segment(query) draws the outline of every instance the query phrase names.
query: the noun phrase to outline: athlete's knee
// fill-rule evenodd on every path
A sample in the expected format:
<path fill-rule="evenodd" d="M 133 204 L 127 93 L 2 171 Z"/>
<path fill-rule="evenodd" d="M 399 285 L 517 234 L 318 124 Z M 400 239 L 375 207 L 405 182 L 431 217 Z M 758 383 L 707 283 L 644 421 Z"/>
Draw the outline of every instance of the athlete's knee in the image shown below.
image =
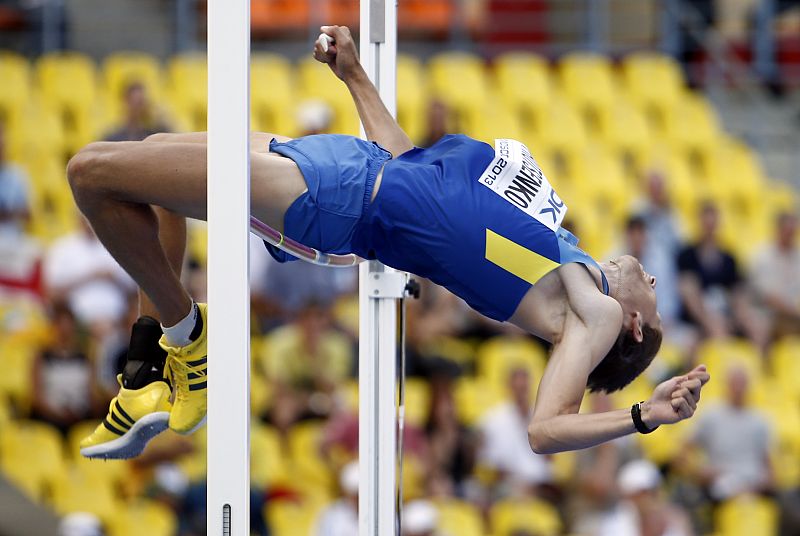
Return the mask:
<path fill-rule="evenodd" d="M 113 142 L 95 142 L 86 146 L 71 158 L 67 166 L 67 177 L 77 203 L 87 199 L 90 194 L 97 191 L 101 185 L 102 179 L 102 168 L 106 160 L 111 157 Z"/>

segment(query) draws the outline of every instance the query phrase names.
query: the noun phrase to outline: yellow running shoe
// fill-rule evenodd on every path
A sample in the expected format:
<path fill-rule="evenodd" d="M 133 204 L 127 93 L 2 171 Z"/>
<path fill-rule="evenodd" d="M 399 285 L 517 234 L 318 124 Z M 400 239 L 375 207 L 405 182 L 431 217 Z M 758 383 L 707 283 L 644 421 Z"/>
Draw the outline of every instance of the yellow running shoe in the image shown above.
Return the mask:
<path fill-rule="evenodd" d="M 94 432 L 80 442 L 80 453 L 86 458 L 119 459 L 128 459 L 139 455 L 150 440 L 168 428 L 171 405 L 169 401 L 171 393 L 170 388 L 165 382 L 157 381 L 135 390 L 127 389 L 122 386 L 121 374 L 116 377 L 120 386 L 119 394 L 111 401 L 108 414 Z"/>
<path fill-rule="evenodd" d="M 169 421 L 169 427 L 174 431 L 181 434 L 190 434 L 203 426 L 206 422 L 207 400 L 207 304 L 196 304 L 203 323 L 201 334 L 196 340 L 184 347 L 174 347 L 169 345 L 164 335 L 159 344 L 168 353 L 164 374 L 171 382 L 175 395 Z"/>

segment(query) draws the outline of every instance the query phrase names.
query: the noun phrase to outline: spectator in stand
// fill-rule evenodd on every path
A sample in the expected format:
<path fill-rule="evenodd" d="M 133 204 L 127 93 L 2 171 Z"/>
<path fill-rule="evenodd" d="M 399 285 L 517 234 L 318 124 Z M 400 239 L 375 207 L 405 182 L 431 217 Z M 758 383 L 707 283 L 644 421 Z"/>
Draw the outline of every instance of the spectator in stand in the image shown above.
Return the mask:
<path fill-rule="evenodd" d="M 0 242 L 10 236 L 15 239 L 24 232 L 24 227 L 30 218 L 29 199 L 30 195 L 29 188 L 29 179 L 22 169 L 9 163 L 6 159 L 6 143 L 4 126 L 0 122 Z"/>
<path fill-rule="evenodd" d="M 760 348 L 765 348 L 767 341 L 766 331 L 756 320 L 743 283 L 737 263 L 733 256 L 721 246 L 717 233 L 719 224 L 719 211 L 712 202 L 704 202 L 700 211 L 700 237 L 696 243 L 687 246 L 678 254 L 679 288 L 682 304 L 682 320 L 697 329 L 699 337 L 724 338 L 742 333 Z"/>
<path fill-rule="evenodd" d="M 403 513 L 402 536 L 443 536 L 437 530 L 439 518 L 438 512 L 434 505 L 427 500 L 418 499 L 405 504 L 403 508 Z"/>
<path fill-rule="evenodd" d="M 617 485 L 622 499 L 613 513 L 608 516 L 598 532 L 598 536 L 692 536 L 694 532 L 687 514 L 681 509 L 665 500 L 660 491 L 662 477 L 655 465 L 645 460 L 635 460 L 622 467 L 617 478 Z"/>
<path fill-rule="evenodd" d="M 649 236 L 658 238 L 648 242 L 648 252 L 653 260 L 646 265 L 651 273 L 657 277 L 658 281 L 656 292 L 659 308 L 663 321 L 675 322 L 680 312 L 680 305 L 677 287 L 677 275 L 674 260 L 682 247 L 681 230 L 670 200 L 666 185 L 666 179 L 662 173 L 653 170 L 646 177 L 646 197 L 634 212 L 643 219 Z M 658 267 L 661 273 L 657 274 L 653 271 Z M 653 264 L 652 270 L 649 264 Z"/>
<path fill-rule="evenodd" d="M 634 215 L 627 220 L 626 227 L 626 242 L 623 254 L 629 254 L 639 259 L 647 271 L 656 278 L 658 283 L 655 289 L 657 300 L 658 308 L 663 324 L 668 325 L 674 323 L 679 313 L 679 302 L 677 298 L 677 275 L 674 259 L 674 250 L 669 250 L 660 245 L 660 235 L 653 233 L 648 226 L 647 219 L 641 215 Z M 659 237 L 659 240 L 651 240 L 652 236 Z"/>
<path fill-rule="evenodd" d="M 746 369 L 739 365 L 731 365 L 727 373 L 726 381 L 727 391 L 725 400 L 718 405 L 709 407 L 698 416 L 689 448 L 684 451 L 684 456 L 693 448 L 699 448 L 705 455 L 705 461 L 697 471 L 697 476 L 714 500 L 721 501 L 740 494 L 769 492 L 773 490 L 773 475 L 769 454 L 772 438 L 769 422 L 765 416 L 747 405 L 747 400 L 750 378 Z"/>
<path fill-rule="evenodd" d="M 106 141 L 140 141 L 153 134 L 170 131 L 167 125 L 158 117 L 154 107 L 150 101 L 145 85 L 138 81 L 132 81 L 125 88 L 123 96 L 125 106 L 124 123 L 104 137 Z"/>
<path fill-rule="evenodd" d="M 780 337 L 786 335 L 800 335 L 800 259 L 800 251 L 797 247 L 796 242 L 798 219 L 795 214 L 784 212 L 777 217 L 775 242 L 766 246 L 754 257 L 750 276 L 751 285 L 755 293 L 759 310 L 765 318 L 773 337 Z"/>
<path fill-rule="evenodd" d="M 334 116 L 333 111 L 329 105 L 323 101 L 314 99 L 301 102 L 298 107 L 296 119 L 302 136 L 329 133 Z"/>
<path fill-rule="evenodd" d="M 535 486 L 550 483 L 552 479 L 551 463 L 547 456 L 536 454 L 531 450 L 528 439 L 527 428 L 532 416 L 531 374 L 524 368 L 515 368 L 510 372 L 508 386 L 510 391 L 511 399 L 488 412 L 480 421 L 478 427 L 481 434 L 481 444 L 478 451 L 478 463 L 484 467 L 495 470 L 500 478 L 500 484 L 522 484 L 528 486 Z"/>
<path fill-rule="evenodd" d="M 437 377 L 431 383 L 431 395 L 429 415 L 425 428 L 429 447 L 429 462 L 428 473 L 431 478 L 443 477 L 449 480 L 457 495 L 463 497 L 465 493 L 463 486 L 472 473 L 474 462 L 477 439 L 471 430 L 461 424 L 457 418 L 452 381 L 445 377 Z"/>
<path fill-rule="evenodd" d="M 100 337 L 109 332 L 113 327 L 126 313 L 129 295 L 137 289 L 127 274 L 115 261 L 100 242 L 87 222 L 81 218 L 79 230 L 63 237 L 53 243 L 46 255 L 43 273 L 46 290 L 52 302 L 66 301 L 80 322 L 91 330 L 93 335 Z"/>
<path fill-rule="evenodd" d="M 25 235 L 25 226 L 30 218 L 30 180 L 22 169 L 6 161 L 6 137 L 4 127 L 0 122 L 0 289 L 5 288 L 17 290 L 22 289 L 36 293 L 40 290 L 38 273 L 41 260 L 41 251 L 36 242 Z"/>
<path fill-rule="evenodd" d="M 50 341 L 36 358 L 33 368 L 33 392 L 32 417 L 55 426 L 65 435 L 71 426 L 92 416 L 95 402 L 92 396 L 94 391 L 92 367 L 85 351 L 86 343 L 75 317 L 67 305 L 59 303 L 54 305 L 51 315 L 52 331 Z"/>
<path fill-rule="evenodd" d="M 329 306 L 312 301 L 306 304 L 292 323 L 275 330 L 268 335 L 260 357 L 262 366 L 268 378 L 275 383 L 275 396 L 273 406 L 272 421 L 280 430 L 285 430 L 299 419 L 326 416 L 331 412 L 335 389 L 350 373 L 353 368 L 353 349 L 348 338 L 332 326 Z"/>
<path fill-rule="evenodd" d="M 316 523 L 316 529 L 314 533 L 317 536 L 350 536 L 358 534 L 358 497 L 359 475 L 357 462 L 351 462 L 341 470 L 339 482 L 343 496 L 322 511 Z"/>

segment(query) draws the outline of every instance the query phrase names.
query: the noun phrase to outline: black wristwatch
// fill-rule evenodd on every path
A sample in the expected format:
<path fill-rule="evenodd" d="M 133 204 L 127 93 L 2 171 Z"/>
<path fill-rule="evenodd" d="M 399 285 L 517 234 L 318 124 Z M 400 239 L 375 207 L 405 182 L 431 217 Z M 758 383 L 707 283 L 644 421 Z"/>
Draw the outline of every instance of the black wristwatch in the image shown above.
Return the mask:
<path fill-rule="evenodd" d="M 633 404 L 631 408 L 631 416 L 635 427 L 638 432 L 642 434 L 648 434 L 653 432 L 659 427 L 649 428 L 643 421 L 641 415 L 641 406 L 644 402 L 644 401 L 637 403 Z"/>

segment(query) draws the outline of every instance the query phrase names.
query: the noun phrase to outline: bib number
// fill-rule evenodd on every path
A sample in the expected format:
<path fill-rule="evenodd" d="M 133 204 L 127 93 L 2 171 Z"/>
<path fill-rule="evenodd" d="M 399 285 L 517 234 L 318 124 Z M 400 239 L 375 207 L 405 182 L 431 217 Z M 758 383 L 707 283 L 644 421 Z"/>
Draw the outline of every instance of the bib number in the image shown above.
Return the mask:
<path fill-rule="evenodd" d="M 481 175 L 478 181 L 507 201 L 555 232 L 559 228 L 567 210 L 565 203 L 559 198 L 526 146 L 514 139 L 495 139 L 495 158 Z"/>

